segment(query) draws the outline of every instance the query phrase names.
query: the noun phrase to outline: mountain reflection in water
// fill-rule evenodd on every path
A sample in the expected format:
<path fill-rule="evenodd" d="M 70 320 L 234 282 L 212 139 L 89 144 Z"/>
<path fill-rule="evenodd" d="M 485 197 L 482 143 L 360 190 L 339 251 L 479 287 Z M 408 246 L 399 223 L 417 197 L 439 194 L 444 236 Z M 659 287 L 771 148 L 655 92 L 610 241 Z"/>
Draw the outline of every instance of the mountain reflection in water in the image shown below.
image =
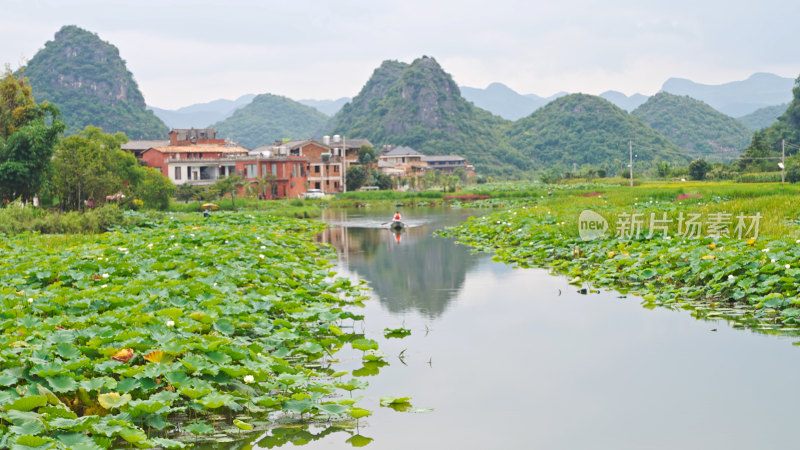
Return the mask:
<path fill-rule="evenodd" d="M 325 211 L 323 219 L 334 226 L 327 229 L 318 237 L 319 241 L 330 243 L 336 247 L 341 261 L 348 269 L 367 281 L 381 303 L 391 312 L 400 313 L 415 310 L 426 317 L 433 318 L 440 316 L 464 284 L 466 273 L 474 266 L 476 261 L 468 247 L 452 245 L 452 240 L 433 237 L 433 231 L 447 225 L 453 225 L 467 219 L 471 214 L 467 211 L 446 214 L 447 220 L 442 220 L 442 211 L 426 209 L 420 210 L 417 216 L 408 218 L 408 226 L 400 235 L 399 243 L 396 235 L 383 224 L 393 215 L 391 211 L 365 213 L 360 211 L 344 210 Z M 415 216 L 412 210 L 407 216 Z"/>

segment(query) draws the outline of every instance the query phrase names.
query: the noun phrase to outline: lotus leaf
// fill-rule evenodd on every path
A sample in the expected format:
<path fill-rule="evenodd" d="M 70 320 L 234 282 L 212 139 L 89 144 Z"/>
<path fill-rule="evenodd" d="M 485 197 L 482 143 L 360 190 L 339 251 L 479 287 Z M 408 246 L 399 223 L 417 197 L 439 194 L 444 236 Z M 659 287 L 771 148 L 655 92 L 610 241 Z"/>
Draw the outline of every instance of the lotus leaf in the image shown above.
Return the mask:
<path fill-rule="evenodd" d="M 134 356 L 134 352 L 131 348 L 128 348 L 117 351 L 111 357 L 111 359 L 121 362 L 125 363 L 131 360 Z"/>
<path fill-rule="evenodd" d="M 226 319 L 219 319 L 213 323 L 213 327 L 218 331 L 224 334 L 229 335 L 234 334 L 235 330 L 235 325 L 230 320 Z"/>
<path fill-rule="evenodd" d="M 363 408 L 357 407 L 352 407 L 347 410 L 347 414 L 356 419 L 357 419 L 368 416 L 372 414 L 369 410 Z"/>
<path fill-rule="evenodd" d="M 345 442 L 350 444 L 354 447 L 363 447 L 371 443 L 375 439 L 356 434 L 347 439 Z"/>
<path fill-rule="evenodd" d="M 355 349 L 364 351 L 371 350 L 378 350 L 378 343 L 371 339 L 364 338 L 360 338 L 351 342 L 351 346 Z"/>
<path fill-rule="evenodd" d="M 37 236 L 5 236 L 0 245 L 11 249 L 0 262 L 0 299 L 4 295 L 36 298 L 33 306 L 14 316 L 0 313 L 0 356 L 5 364 L 0 375 L 0 386 L 14 387 L 0 392 L 0 404 L 12 424 L 3 427 L 2 443 L 14 444 L 23 432 L 34 432 L 44 445 L 77 448 L 112 447 L 122 438 L 135 446 L 181 447 L 173 441 L 155 437 L 156 430 L 175 431 L 180 410 L 191 409 L 191 414 L 210 415 L 217 409 L 265 411 L 284 405 L 312 413 L 325 396 L 335 392 L 329 370 L 313 362 L 320 354 L 337 352 L 348 339 L 335 322 L 358 315 L 341 311 L 341 305 L 357 303 L 362 293 L 345 278 L 329 281 L 331 249 L 312 240 L 319 225 L 292 219 L 275 218 L 260 214 L 223 214 L 198 224 L 194 216 L 148 218 L 146 228 L 133 227 L 91 236 L 66 236 L 55 245 L 51 239 Z M 264 394 L 281 388 L 288 394 L 309 394 L 288 399 L 279 393 Z M 271 263 L 256 263 L 259 252 L 269 256 Z M 263 235 L 261 244 L 253 246 L 254 230 Z M 243 376 L 251 375 L 260 383 L 244 384 Z M 150 439 L 141 426 L 154 429 Z M 328 414 L 347 406 L 331 406 Z M 31 379 L 42 380 L 38 389 Z"/>
<path fill-rule="evenodd" d="M 233 397 L 229 395 L 217 392 L 213 392 L 201 398 L 198 402 L 204 406 L 208 408 L 215 409 L 233 403 L 234 399 Z"/>
<path fill-rule="evenodd" d="M 57 436 L 56 439 L 68 448 L 79 450 L 99 450 L 103 447 L 98 446 L 92 439 L 85 435 L 80 433 L 65 433 Z"/>
<path fill-rule="evenodd" d="M 130 402 L 132 398 L 130 394 L 121 394 L 117 392 L 110 392 L 112 393 L 100 394 L 98 397 L 98 403 L 104 408 L 110 410 L 114 409 L 119 408 Z"/>
<path fill-rule="evenodd" d="M 246 431 L 253 430 L 254 426 L 250 424 L 240 420 L 237 419 L 233 421 L 233 424 L 238 428 Z"/>
<path fill-rule="evenodd" d="M 214 427 L 206 423 L 200 422 L 195 422 L 185 426 L 184 429 L 189 432 L 196 435 L 206 434 L 210 434 L 214 432 Z"/>
<path fill-rule="evenodd" d="M 324 404 L 319 406 L 319 409 L 329 414 L 333 415 L 338 416 L 345 413 L 350 407 L 346 405 L 336 404 Z"/>
<path fill-rule="evenodd" d="M 58 392 L 69 392 L 75 390 L 77 386 L 77 382 L 69 375 L 59 375 L 61 376 L 49 377 L 46 378 L 50 385 L 53 391 Z"/>
<path fill-rule="evenodd" d="M 21 397 L 6 405 L 3 407 L 7 410 L 26 411 L 30 411 L 36 408 L 46 405 L 48 401 L 46 395 L 33 395 L 29 396 Z"/>

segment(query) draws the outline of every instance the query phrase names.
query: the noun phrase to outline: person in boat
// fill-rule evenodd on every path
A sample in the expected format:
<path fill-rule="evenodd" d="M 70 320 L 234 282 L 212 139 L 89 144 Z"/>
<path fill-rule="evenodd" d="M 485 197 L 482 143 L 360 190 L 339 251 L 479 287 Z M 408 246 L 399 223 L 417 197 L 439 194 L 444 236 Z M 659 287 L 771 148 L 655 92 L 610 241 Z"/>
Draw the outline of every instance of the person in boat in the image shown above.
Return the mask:
<path fill-rule="evenodd" d="M 401 222 L 401 216 L 399 212 L 400 211 L 396 211 L 396 212 L 393 218 L 392 222 Z"/>

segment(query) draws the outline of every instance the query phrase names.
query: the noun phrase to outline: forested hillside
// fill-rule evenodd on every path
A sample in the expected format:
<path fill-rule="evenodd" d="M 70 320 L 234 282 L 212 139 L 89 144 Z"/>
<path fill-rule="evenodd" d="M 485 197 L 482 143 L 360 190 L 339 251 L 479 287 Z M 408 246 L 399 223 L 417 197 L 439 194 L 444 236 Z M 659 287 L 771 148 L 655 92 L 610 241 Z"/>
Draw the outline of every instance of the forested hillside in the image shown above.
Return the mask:
<path fill-rule="evenodd" d="M 740 122 L 717 111 L 705 103 L 686 96 L 679 96 L 663 92 L 652 97 L 630 114 L 637 117 L 661 134 L 686 151 L 693 159 L 700 158 L 711 161 L 725 161 L 735 159 L 749 142 L 752 133 Z"/>
<path fill-rule="evenodd" d="M 530 116 L 514 123 L 507 131 L 506 138 L 510 145 L 522 152 L 532 161 L 534 169 L 545 169 L 556 166 L 566 169 L 587 166 L 604 169 L 611 175 L 627 169 L 629 158 L 629 140 L 634 144 L 635 162 L 649 166 L 658 161 L 667 161 L 677 165 L 687 163 L 689 159 L 685 152 L 637 118 L 602 98 L 583 94 L 573 94 L 553 101 Z"/>
<path fill-rule="evenodd" d="M 232 116 L 211 126 L 217 130 L 218 136 L 231 139 L 244 147 L 252 149 L 259 146 L 273 144 L 275 140 L 279 140 L 284 138 L 301 139 L 321 134 L 329 117 L 313 108 L 284 97 L 270 94 L 262 94 L 255 97 L 250 103 L 234 112 Z"/>
<path fill-rule="evenodd" d="M 102 40 L 95 34 L 75 26 L 65 26 L 55 34 L 54 40 L 46 43 L 44 48 L 37 53 L 24 68 L 23 73 L 30 81 L 36 101 L 46 100 L 57 105 L 61 112 L 67 134 L 74 134 L 90 125 L 100 127 L 107 133 L 123 132 L 131 139 L 151 139 L 166 138 L 168 129 L 151 111 L 146 110 L 145 101 L 132 74 L 128 70 L 116 47 Z"/>
<path fill-rule="evenodd" d="M 422 57 L 409 64 L 393 61 L 386 61 L 376 70 L 357 96 L 334 117 L 331 133 L 368 139 L 377 146 L 388 144 L 409 146 L 429 155 L 459 154 L 475 165 L 477 171 L 486 174 L 514 174 L 531 168 L 530 161 L 502 140 L 502 131 L 510 122 L 476 107 L 461 96 L 458 87 L 433 58 Z"/>

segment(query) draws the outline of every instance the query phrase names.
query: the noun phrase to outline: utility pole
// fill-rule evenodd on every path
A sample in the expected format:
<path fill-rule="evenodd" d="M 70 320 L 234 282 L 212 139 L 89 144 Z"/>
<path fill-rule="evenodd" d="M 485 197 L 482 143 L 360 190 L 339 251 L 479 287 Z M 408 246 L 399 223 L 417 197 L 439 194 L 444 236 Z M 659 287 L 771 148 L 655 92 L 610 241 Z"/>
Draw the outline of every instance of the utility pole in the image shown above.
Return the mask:
<path fill-rule="evenodd" d="M 633 187 L 633 161 L 632 144 L 632 140 L 629 140 L 630 163 L 629 165 L 630 171 L 630 187 Z"/>
<path fill-rule="evenodd" d="M 782 184 L 785 183 L 785 139 L 782 139 L 782 151 L 781 166 Z"/>
<path fill-rule="evenodd" d="M 343 136 L 343 148 L 341 151 L 341 158 L 342 170 L 341 174 L 342 184 L 342 192 L 347 193 L 346 184 L 346 174 L 347 168 L 346 155 L 347 149 L 346 140 L 346 136 Z"/>

